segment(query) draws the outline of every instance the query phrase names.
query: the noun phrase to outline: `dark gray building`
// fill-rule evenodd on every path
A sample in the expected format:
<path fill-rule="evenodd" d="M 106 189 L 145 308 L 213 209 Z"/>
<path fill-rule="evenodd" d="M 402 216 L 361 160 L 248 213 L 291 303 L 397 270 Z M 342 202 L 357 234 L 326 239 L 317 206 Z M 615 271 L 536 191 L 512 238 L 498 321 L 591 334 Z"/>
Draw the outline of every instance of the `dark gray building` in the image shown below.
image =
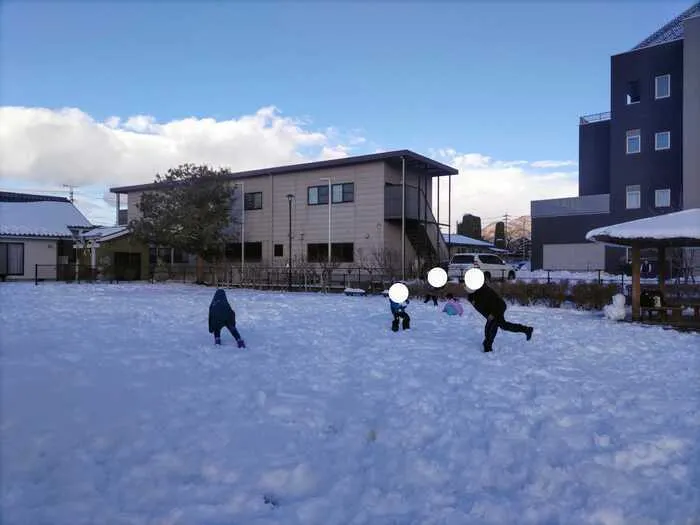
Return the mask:
<path fill-rule="evenodd" d="M 586 242 L 585 235 L 590 229 L 607 225 L 700 206 L 700 1 L 629 51 L 611 57 L 611 111 L 579 118 L 579 197 L 531 201 L 532 233 L 532 269 L 606 270 L 616 272 L 625 260 L 625 250 Z"/>

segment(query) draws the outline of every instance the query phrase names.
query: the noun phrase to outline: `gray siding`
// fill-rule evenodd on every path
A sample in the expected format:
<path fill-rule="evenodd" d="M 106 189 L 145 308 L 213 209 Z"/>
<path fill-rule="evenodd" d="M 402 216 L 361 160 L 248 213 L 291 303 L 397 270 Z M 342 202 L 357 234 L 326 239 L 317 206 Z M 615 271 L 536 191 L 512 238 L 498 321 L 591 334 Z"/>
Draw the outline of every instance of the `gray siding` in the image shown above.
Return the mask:
<path fill-rule="evenodd" d="M 533 219 L 537 217 L 553 217 L 583 215 L 594 215 L 607 214 L 610 212 L 609 201 L 610 203 L 609 195 L 605 194 L 601 195 L 590 195 L 578 197 L 563 198 L 531 201 L 531 216 Z"/>
<path fill-rule="evenodd" d="M 685 21 L 684 33 L 683 80 L 683 208 L 700 208 L 700 15 Z"/>
<path fill-rule="evenodd" d="M 610 192 L 610 120 L 579 125 L 579 196 L 606 194 Z"/>
<path fill-rule="evenodd" d="M 683 40 L 611 57 L 611 111 L 612 115 L 610 152 L 611 172 L 610 192 L 611 196 L 611 213 L 616 223 L 679 210 L 681 205 L 682 159 L 683 63 Z M 671 97 L 655 100 L 655 76 L 671 74 Z M 642 206 L 638 209 L 626 210 L 626 189 L 627 185 L 641 185 Z M 633 129 L 641 129 L 641 152 L 636 154 L 626 154 L 626 132 Z M 654 151 L 654 134 L 661 131 L 671 131 L 671 146 L 670 150 Z M 636 104 L 626 105 L 627 82 L 639 80 L 641 101 Z M 671 208 L 655 208 L 654 197 L 656 189 L 671 189 Z"/>

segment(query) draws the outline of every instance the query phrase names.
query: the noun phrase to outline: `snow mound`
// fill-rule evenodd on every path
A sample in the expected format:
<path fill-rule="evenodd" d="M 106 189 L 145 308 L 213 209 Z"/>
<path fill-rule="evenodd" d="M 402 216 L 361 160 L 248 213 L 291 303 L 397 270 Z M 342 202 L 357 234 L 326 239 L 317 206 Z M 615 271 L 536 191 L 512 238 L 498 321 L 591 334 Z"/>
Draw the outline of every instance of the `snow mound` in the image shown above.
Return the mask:
<path fill-rule="evenodd" d="M 616 294 L 612 300 L 612 304 L 605 306 L 603 310 L 606 317 L 611 320 L 616 321 L 620 321 L 625 319 L 626 314 L 626 310 L 625 306 L 626 300 L 624 295 L 620 294 Z"/>

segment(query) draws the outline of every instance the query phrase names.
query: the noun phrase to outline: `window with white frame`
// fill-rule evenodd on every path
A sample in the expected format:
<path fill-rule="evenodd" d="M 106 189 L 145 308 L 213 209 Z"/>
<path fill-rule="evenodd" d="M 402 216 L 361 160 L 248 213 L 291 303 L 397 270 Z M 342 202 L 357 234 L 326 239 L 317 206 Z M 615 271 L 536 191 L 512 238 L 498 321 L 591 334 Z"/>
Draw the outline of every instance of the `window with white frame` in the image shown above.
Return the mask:
<path fill-rule="evenodd" d="M 638 129 L 634 130 L 628 130 L 626 134 L 626 154 L 635 154 L 641 152 L 641 130 Z"/>
<path fill-rule="evenodd" d="M 656 189 L 655 192 L 655 207 L 659 208 L 666 207 L 670 207 L 671 203 L 671 189 Z"/>
<path fill-rule="evenodd" d="M 639 209 L 641 206 L 641 190 L 640 185 L 631 185 L 626 187 L 626 209 Z"/>
<path fill-rule="evenodd" d="M 665 150 L 670 149 L 671 145 L 670 144 L 670 131 L 659 132 L 655 133 L 655 150 Z"/>
<path fill-rule="evenodd" d="M 670 74 L 664 74 L 666 75 L 655 76 L 655 99 L 661 99 L 670 97 L 671 93 Z"/>

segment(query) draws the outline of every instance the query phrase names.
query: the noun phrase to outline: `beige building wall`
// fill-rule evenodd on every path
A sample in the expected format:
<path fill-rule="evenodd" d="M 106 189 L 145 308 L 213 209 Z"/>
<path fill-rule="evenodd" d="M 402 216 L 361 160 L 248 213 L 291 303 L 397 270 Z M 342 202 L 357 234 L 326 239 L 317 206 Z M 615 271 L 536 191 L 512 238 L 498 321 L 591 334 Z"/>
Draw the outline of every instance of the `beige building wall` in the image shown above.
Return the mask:
<path fill-rule="evenodd" d="M 307 256 L 306 245 L 310 243 L 328 243 L 328 205 L 307 205 L 308 187 L 327 185 L 321 178 L 331 177 L 333 184 L 354 182 L 354 202 L 346 203 L 336 203 L 331 206 L 331 239 L 333 243 L 353 243 L 356 254 L 360 250 L 365 253 L 371 252 L 378 246 L 383 246 L 384 220 L 384 200 L 383 163 L 378 162 L 324 170 L 318 170 L 274 177 L 274 182 L 272 244 L 282 244 L 284 256 L 275 258 L 274 263 L 286 264 L 288 255 L 289 215 L 288 201 L 286 195 L 290 193 L 295 196 L 292 206 L 292 256 Z M 259 237 L 254 237 L 246 232 L 247 241 L 270 239 L 269 234 L 263 237 L 262 230 Z"/>
<path fill-rule="evenodd" d="M 285 265 L 288 259 L 289 233 L 289 208 L 287 194 L 296 196 L 292 203 L 292 257 L 307 256 L 307 243 L 328 243 L 328 205 L 311 205 L 307 203 L 308 187 L 313 186 L 324 186 L 329 183 L 320 179 L 324 177 L 331 177 L 333 184 L 354 182 L 354 202 L 331 204 L 331 238 L 333 243 L 354 243 L 355 250 L 370 253 L 384 245 L 384 162 L 378 162 L 351 166 L 272 176 L 260 176 L 232 181 L 231 185 L 237 197 L 232 214 L 238 223 L 233 229 L 240 231 L 244 230 L 245 242 L 262 242 L 263 263 Z M 245 211 L 241 219 L 241 185 L 245 193 L 262 192 L 262 209 Z M 137 205 L 141 192 L 128 194 L 128 220 L 137 219 L 140 215 Z M 283 257 L 274 257 L 274 244 L 283 244 Z M 244 229 L 240 227 L 244 220 Z"/>
<path fill-rule="evenodd" d="M 15 243 L 20 243 L 24 245 L 24 273 L 20 275 L 7 276 L 7 280 L 26 280 L 35 278 L 36 265 L 48 265 L 39 269 L 39 277 L 45 279 L 56 279 L 57 250 L 57 241 L 53 239 L 41 239 L 10 237 L 0 237 L 0 242 Z"/>

